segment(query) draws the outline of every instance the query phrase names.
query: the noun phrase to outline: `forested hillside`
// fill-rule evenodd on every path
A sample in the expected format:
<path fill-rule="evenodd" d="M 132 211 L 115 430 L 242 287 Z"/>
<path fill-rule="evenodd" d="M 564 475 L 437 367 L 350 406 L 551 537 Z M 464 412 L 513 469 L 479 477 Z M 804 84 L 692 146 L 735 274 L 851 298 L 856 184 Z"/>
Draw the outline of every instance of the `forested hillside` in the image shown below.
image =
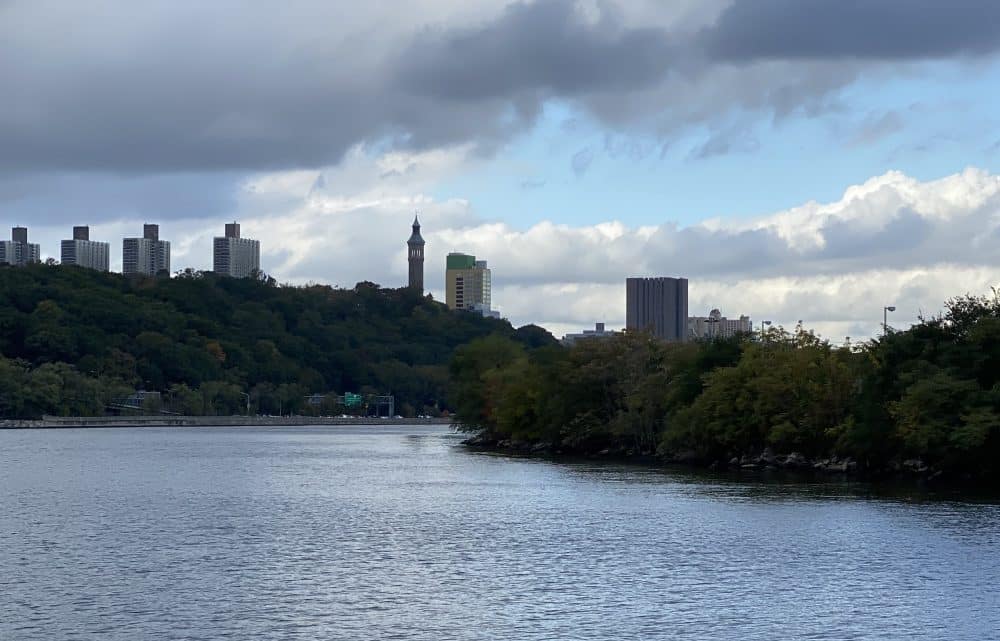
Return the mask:
<path fill-rule="evenodd" d="M 791 333 L 773 327 L 768 333 L 700 343 L 666 344 L 640 334 L 580 342 L 571 349 L 542 349 L 527 353 L 518 343 L 499 337 L 486 337 L 459 349 L 451 366 L 458 417 L 482 445 L 591 454 L 605 453 L 660 457 L 732 467 L 780 466 L 880 472 L 894 470 L 996 477 L 1000 469 L 1000 295 L 989 297 L 962 297 L 949 302 L 943 315 L 868 343 L 836 347 L 799 328 Z"/>
<path fill-rule="evenodd" d="M 279 286 L 270 278 L 236 280 L 190 270 L 174 278 L 129 278 L 72 267 L 39 265 L 22 268 L 0 268 L 0 417 L 34 417 L 43 414 L 102 414 L 110 400 L 139 389 L 160 391 L 173 411 L 195 414 L 236 413 L 244 410 L 248 392 L 253 412 L 270 413 L 304 411 L 304 395 L 330 392 L 393 393 L 398 412 L 433 413 L 446 409 L 447 364 L 456 346 L 493 333 L 527 345 L 554 342 L 550 335 L 533 325 L 515 331 L 507 322 L 449 310 L 443 305 L 407 289 L 384 289 L 372 283 L 360 283 L 350 291 L 321 286 Z"/>

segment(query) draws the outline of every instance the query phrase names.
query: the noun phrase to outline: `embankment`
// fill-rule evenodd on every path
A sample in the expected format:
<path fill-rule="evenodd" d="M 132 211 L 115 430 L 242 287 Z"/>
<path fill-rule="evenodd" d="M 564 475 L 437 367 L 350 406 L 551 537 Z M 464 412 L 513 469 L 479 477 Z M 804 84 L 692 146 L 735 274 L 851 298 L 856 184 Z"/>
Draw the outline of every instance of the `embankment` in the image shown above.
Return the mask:
<path fill-rule="evenodd" d="M 230 426 L 235 427 L 280 426 L 375 425 L 448 425 L 452 421 L 448 418 L 405 418 L 397 419 L 381 417 L 324 417 L 290 416 L 281 417 L 269 416 L 155 416 L 58 417 L 54 416 L 45 416 L 39 420 L 0 420 L 0 428 L 14 429 L 19 428 L 29 429 L 97 427 L 162 427 L 167 426 L 188 427 Z"/>

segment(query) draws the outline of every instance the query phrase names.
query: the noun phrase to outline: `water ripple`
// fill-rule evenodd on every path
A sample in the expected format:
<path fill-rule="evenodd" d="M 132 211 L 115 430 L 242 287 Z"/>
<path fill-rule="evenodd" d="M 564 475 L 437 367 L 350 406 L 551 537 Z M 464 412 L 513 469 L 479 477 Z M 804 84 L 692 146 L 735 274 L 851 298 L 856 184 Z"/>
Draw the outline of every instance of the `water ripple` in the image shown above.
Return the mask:
<path fill-rule="evenodd" d="M 778 482 L 579 462 L 562 463 L 473 454 L 457 446 L 458 437 L 438 427 L 366 428 L 0 431 L 0 640 L 12 639 L 559 639 L 997 639 L 1000 628 L 1000 508 L 995 503 L 887 490 L 856 483 Z"/>

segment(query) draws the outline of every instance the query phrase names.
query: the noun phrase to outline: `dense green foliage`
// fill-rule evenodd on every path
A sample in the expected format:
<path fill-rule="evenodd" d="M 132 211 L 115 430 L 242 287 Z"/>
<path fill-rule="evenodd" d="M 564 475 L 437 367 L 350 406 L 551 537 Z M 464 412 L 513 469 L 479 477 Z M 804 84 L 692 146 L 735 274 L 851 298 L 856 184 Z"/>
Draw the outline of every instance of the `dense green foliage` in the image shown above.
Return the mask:
<path fill-rule="evenodd" d="M 400 413 L 436 413 L 446 409 L 447 364 L 456 346 L 493 334 L 530 345 L 554 341 L 546 332 L 530 325 L 515 331 L 507 322 L 454 311 L 408 289 L 383 289 L 372 283 L 360 283 L 351 291 L 321 286 L 283 287 L 266 277 L 238 280 L 188 270 L 175 278 L 130 278 L 71 267 L 39 265 L 24 268 L 0 268 L 0 418 L 101 414 L 112 401 L 140 388 L 161 391 L 170 411 L 191 414 L 227 414 L 245 411 L 247 392 L 254 412 L 271 413 L 307 412 L 304 395 L 330 392 L 393 393 Z M 327 413 L 337 409 L 328 405 L 313 409 Z"/>
<path fill-rule="evenodd" d="M 917 458 L 932 469 L 984 475 L 996 474 L 1000 455 L 1000 296 L 966 297 L 950 301 L 943 316 L 925 320 L 911 328 L 862 345 L 835 347 L 800 328 L 791 334 L 775 327 L 766 334 L 699 343 L 667 344 L 641 334 L 580 342 L 572 348 L 547 347 L 531 351 L 505 338 L 490 336 L 458 349 L 450 367 L 456 408 L 465 427 L 489 439 L 525 443 L 550 443 L 554 449 L 591 453 L 603 450 L 724 462 L 765 450 L 817 459 L 824 457 L 853 457 L 862 469 L 883 470 Z"/>

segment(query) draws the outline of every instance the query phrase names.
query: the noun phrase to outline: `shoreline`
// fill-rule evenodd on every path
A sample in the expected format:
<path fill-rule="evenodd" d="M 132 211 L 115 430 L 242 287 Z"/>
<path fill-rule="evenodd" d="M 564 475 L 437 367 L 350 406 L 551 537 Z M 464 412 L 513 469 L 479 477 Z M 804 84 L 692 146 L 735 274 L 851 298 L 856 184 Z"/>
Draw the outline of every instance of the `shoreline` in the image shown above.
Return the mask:
<path fill-rule="evenodd" d="M 381 417 L 319 417 L 297 416 L 282 417 L 264 416 L 154 416 L 65 417 L 45 416 L 41 419 L 0 420 L 0 429 L 62 429 L 119 427 L 124 428 L 147 427 L 236 427 L 331 426 L 369 425 L 377 426 L 392 425 L 451 425 L 451 418 L 402 418 L 398 419 Z"/>
<path fill-rule="evenodd" d="M 530 458 L 558 460 L 565 459 L 612 462 L 662 468 L 678 467 L 706 472 L 737 474 L 742 473 L 783 475 L 824 479 L 839 479 L 853 481 L 897 481 L 964 486 L 972 485 L 996 487 L 998 482 L 990 479 L 951 475 L 927 465 L 919 459 L 907 459 L 882 469 L 866 469 L 851 457 L 839 458 L 835 457 L 812 460 L 794 452 L 787 455 L 776 455 L 768 449 L 758 455 L 745 455 L 725 461 L 706 461 L 684 453 L 671 456 L 630 453 L 624 450 L 604 450 L 593 452 L 557 448 L 548 443 L 537 442 L 533 443 L 485 438 L 481 435 L 472 435 L 461 442 L 463 446 L 474 451 Z"/>

